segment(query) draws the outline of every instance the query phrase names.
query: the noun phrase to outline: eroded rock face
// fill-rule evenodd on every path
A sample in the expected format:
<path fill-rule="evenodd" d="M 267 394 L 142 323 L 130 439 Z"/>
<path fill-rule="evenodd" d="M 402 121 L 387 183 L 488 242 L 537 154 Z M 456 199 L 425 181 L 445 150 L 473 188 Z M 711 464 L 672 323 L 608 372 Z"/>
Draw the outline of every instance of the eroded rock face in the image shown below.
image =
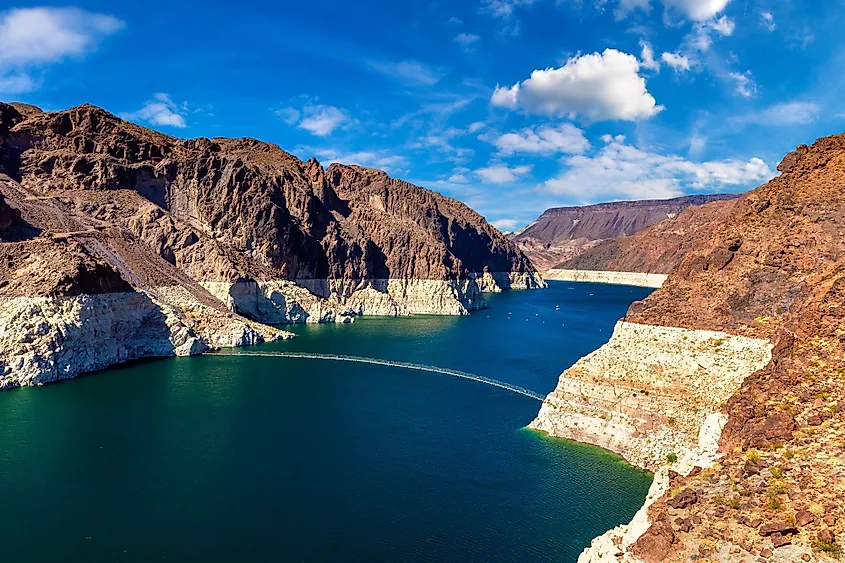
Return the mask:
<path fill-rule="evenodd" d="M 630 308 L 626 320 L 656 330 L 715 331 L 772 343 L 771 362 L 734 371 L 734 382 L 712 395 L 723 424 L 701 434 L 718 443 L 709 462 L 669 480 L 665 466 L 657 469 L 652 496 L 632 523 L 597 538 L 581 558 L 584 561 L 689 561 L 693 559 L 791 561 L 825 560 L 818 545 L 834 551 L 845 542 L 841 499 L 845 466 L 845 134 L 820 140 L 787 156 L 779 168 L 782 175 L 730 204 L 732 206 L 719 220 L 703 223 L 703 230 L 684 235 L 690 244 L 662 288 Z M 641 414 L 666 403 L 660 395 L 653 404 L 633 405 L 631 389 L 599 397 L 598 390 L 614 387 L 616 378 L 606 366 L 587 372 L 587 376 L 561 378 L 561 386 L 547 400 L 543 411 L 559 410 L 548 426 L 565 428 L 585 407 L 615 414 L 610 421 L 629 417 L 633 406 L 645 433 L 638 439 L 654 440 L 666 434 L 668 419 L 647 430 Z M 660 386 L 663 378 L 638 365 L 637 355 L 621 361 L 633 376 L 628 379 Z M 698 403 L 687 394 L 697 392 L 696 369 L 671 377 L 681 388 L 671 392 L 687 399 L 686 404 Z M 580 437 L 603 446 L 605 423 L 589 425 Z M 690 432 L 672 437 L 668 444 L 689 443 Z M 614 260 L 640 259 L 624 250 Z M 688 359 L 696 356 L 696 346 L 684 346 Z M 731 361 L 748 357 L 746 352 L 727 354 Z M 570 385 L 580 384 L 586 393 L 571 392 Z M 647 238 L 648 230 L 629 238 Z M 695 491 L 695 503 L 685 491 Z"/>
<path fill-rule="evenodd" d="M 579 255 L 555 265 L 554 269 L 575 270 L 630 272 L 658 274 L 668 274 L 679 264 L 686 253 L 698 245 L 702 237 L 705 237 L 729 214 L 737 199 L 725 199 L 699 205 L 689 206 L 677 215 L 665 219 L 630 236 L 604 240 L 592 246 Z"/>
<path fill-rule="evenodd" d="M 0 328 L 0 388 L 49 382 L 145 356 L 188 355 L 222 347 L 248 345 L 291 336 L 261 323 L 348 322 L 356 315 L 461 314 L 485 306 L 481 292 L 545 286 L 527 259 L 485 220 L 460 203 L 369 169 L 334 165 L 325 171 L 316 161 L 303 162 L 275 146 L 250 139 L 180 140 L 128 123 L 100 109 L 88 105 L 47 114 L 31 106 L 0 104 L 0 298 L 5 322 Z M 98 347 L 103 338 L 113 344 Z"/>
<path fill-rule="evenodd" d="M 535 222 L 512 237 L 531 259 L 534 264 L 543 271 L 557 267 L 564 269 L 579 269 L 667 273 L 662 270 L 671 259 L 668 255 L 655 264 L 632 264 L 632 260 L 626 260 L 625 269 L 618 269 L 622 264 L 612 268 L 611 257 L 627 256 L 629 252 L 619 252 L 618 243 L 624 244 L 624 238 L 634 235 L 654 224 L 673 219 L 689 207 L 703 205 L 716 201 L 724 201 L 738 198 L 737 194 L 717 194 L 713 195 L 696 195 L 664 200 L 624 201 L 577 207 L 552 208 L 543 213 Z M 670 252 L 670 246 L 677 246 L 664 235 L 657 242 L 665 247 L 664 253 Z M 557 266 L 563 263 L 576 260 L 581 254 L 588 254 L 585 258 L 568 266 Z M 658 256 L 651 256 L 652 261 L 657 260 Z"/>
<path fill-rule="evenodd" d="M 92 106 L 82 106 L 63 112 L 33 116 L 11 128 L 6 144 L 5 170 L 25 188 L 43 194 L 73 194 L 74 206 L 106 223 L 121 223 L 198 282 L 219 282 L 250 278 L 258 281 L 312 279 L 368 280 L 373 279 L 467 279 L 487 271 L 534 275 L 533 267 L 514 245 L 470 209 L 456 201 L 387 176 L 384 172 L 353 166 L 334 165 L 324 171 L 316 161 L 303 162 L 275 146 L 250 139 L 177 140 L 128 123 Z"/>

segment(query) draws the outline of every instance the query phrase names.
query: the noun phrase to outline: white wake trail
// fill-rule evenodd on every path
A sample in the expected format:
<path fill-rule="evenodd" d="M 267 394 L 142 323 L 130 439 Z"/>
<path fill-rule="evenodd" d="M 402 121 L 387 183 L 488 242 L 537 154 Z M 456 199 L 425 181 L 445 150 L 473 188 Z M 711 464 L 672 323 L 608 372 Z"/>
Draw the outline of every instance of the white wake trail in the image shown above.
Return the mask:
<path fill-rule="evenodd" d="M 535 391 L 498 380 L 462 371 L 416 363 L 402 362 L 373 358 L 354 356 L 327 354 L 294 352 L 245 352 L 239 353 L 219 352 L 210 355 L 217 356 L 244 357 L 256 356 L 261 357 L 273 357 L 361 363 L 415 370 L 446 375 L 478 382 L 519 394 L 542 402 L 546 397 Z"/>

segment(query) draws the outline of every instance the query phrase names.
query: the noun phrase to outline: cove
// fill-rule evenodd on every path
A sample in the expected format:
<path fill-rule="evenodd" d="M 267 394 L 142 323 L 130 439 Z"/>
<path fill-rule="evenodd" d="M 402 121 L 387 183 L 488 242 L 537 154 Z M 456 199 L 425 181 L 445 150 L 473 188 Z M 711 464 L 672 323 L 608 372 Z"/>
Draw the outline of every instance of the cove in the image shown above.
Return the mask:
<path fill-rule="evenodd" d="M 573 561 L 594 536 L 630 519 L 642 503 L 652 478 L 603 450 L 547 437 L 524 429 L 540 408 L 537 400 L 471 380 L 389 366 L 295 358 L 232 356 L 156 360 L 124 366 L 59 384 L 0 393 L 0 541 L 7 561 L 289 561 L 293 562 L 384 561 Z M 647 296 L 649 289 L 551 281 L 548 291 L 514 291 L 488 297 L 490 308 L 467 317 L 362 318 L 352 325 L 296 325 L 297 339 L 246 349 L 242 352 L 337 354 L 427 365 L 474 374 L 548 394 L 564 369 L 605 342 L 631 302 Z"/>

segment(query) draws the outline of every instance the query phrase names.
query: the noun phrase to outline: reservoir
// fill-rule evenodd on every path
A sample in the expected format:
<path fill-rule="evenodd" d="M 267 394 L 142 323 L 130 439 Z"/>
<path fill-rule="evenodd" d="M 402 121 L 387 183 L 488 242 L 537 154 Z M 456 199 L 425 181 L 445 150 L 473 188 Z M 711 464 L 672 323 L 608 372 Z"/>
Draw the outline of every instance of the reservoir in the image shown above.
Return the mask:
<path fill-rule="evenodd" d="M 589 446 L 553 439 L 525 429 L 541 406 L 536 398 L 477 380 L 451 376 L 446 371 L 473 374 L 544 395 L 552 391 L 562 370 L 605 343 L 630 304 L 651 292 L 641 288 L 551 281 L 549 290 L 509 292 L 488 296 L 489 308 L 466 317 L 363 318 L 350 325 L 307 325 L 288 327 L 298 338 L 237 351 L 244 354 L 152 360 L 119 367 L 58 384 L 0 393 L 0 533 L 4 562 L 170 561 L 365 562 L 574 562 L 592 538 L 630 519 L 643 502 L 652 476 L 631 467 L 617 456 Z M 428 371 L 395 365 L 309 358 L 317 354 L 351 356 L 438 368 Z M 278 357 L 274 353 L 297 353 L 306 357 Z"/>

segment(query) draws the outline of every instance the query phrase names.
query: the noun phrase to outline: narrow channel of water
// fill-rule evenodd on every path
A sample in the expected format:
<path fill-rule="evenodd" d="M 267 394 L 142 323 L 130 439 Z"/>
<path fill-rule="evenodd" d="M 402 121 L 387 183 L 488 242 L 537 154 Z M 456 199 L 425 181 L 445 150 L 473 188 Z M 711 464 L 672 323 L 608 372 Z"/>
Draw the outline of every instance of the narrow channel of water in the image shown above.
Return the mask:
<path fill-rule="evenodd" d="M 0 393 L 0 540 L 5 561 L 289 561 L 293 562 L 392 561 L 574 561 L 593 536 L 631 518 L 645 497 L 651 476 L 627 466 L 620 458 L 590 447 L 547 438 L 523 428 L 539 410 L 537 400 L 475 381 L 401 367 L 295 358 L 209 356 L 144 362 L 45 387 Z M 295 340 L 252 348 L 249 352 L 297 352 L 357 356 L 447 368 L 546 393 L 553 389 L 560 371 L 602 344 L 631 302 L 648 294 L 648 289 L 553 282 L 546 292 L 511 292 L 490 297 L 490 309 L 462 318 L 361 319 L 353 325 L 298 326 Z"/>

